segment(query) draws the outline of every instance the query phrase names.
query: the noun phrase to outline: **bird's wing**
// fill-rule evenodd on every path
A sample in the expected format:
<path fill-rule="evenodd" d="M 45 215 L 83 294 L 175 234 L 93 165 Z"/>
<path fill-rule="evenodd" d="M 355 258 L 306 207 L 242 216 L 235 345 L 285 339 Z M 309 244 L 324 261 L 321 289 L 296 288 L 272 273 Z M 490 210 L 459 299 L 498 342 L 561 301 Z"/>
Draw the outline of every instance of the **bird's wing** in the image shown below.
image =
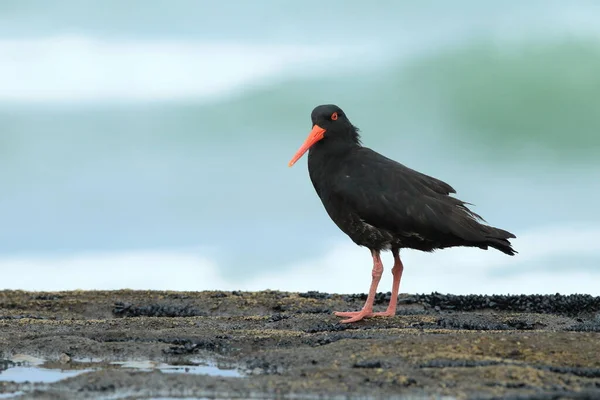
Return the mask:
<path fill-rule="evenodd" d="M 333 195 L 341 199 L 365 222 L 376 227 L 385 229 L 395 234 L 428 238 L 450 235 L 468 240 L 477 240 L 481 239 L 480 226 L 477 220 L 481 218 L 466 207 L 464 202 L 448 195 L 455 192 L 452 187 L 444 182 L 420 173 L 381 155 L 367 148 L 359 148 L 348 160 L 340 170 L 340 174 L 330 189 Z"/>

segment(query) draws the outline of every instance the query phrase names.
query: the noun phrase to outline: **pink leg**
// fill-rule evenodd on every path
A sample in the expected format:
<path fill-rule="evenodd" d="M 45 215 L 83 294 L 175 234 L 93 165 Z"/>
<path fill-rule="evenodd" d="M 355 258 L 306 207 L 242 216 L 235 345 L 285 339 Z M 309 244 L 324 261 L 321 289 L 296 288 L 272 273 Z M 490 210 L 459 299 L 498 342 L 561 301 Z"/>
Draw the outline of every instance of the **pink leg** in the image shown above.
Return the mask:
<path fill-rule="evenodd" d="M 386 311 L 379 315 L 386 316 L 392 316 L 396 314 L 397 300 L 399 289 L 400 283 L 403 271 L 403 265 L 400 258 L 398 249 L 392 249 L 394 260 L 394 265 L 392 269 L 393 279 L 392 291 L 391 295 L 390 302 Z"/>
<path fill-rule="evenodd" d="M 348 313 L 340 312 L 335 312 L 334 315 L 343 317 L 348 315 L 350 318 L 340 322 L 347 323 L 359 321 L 366 317 L 373 315 L 373 303 L 377 288 L 383 272 L 383 265 L 381 260 L 379 251 L 372 250 L 373 263 L 372 276 L 372 281 L 367 299 L 361 311 Z"/>
<path fill-rule="evenodd" d="M 376 316 L 394 316 L 396 311 L 397 303 L 397 299 L 399 291 L 399 287 L 403 271 L 403 265 L 399 256 L 399 249 L 391 249 L 394 257 L 394 265 L 392 269 L 393 279 L 392 291 L 389 305 L 386 311 L 373 313 L 372 308 L 376 289 L 383 271 L 383 266 L 378 252 L 377 257 L 373 254 L 374 263 L 373 272 L 373 279 L 369 296 L 362 310 L 357 312 L 336 312 L 335 315 L 342 317 L 352 317 L 341 322 L 343 323 L 354 322 L 367 317 Z M 380 263 L 379 274 L 376 280 L 376 267 L 378 261 Z M 372 298 L 371 296 L 371 292 L 373 292 Z M 370 304 L 369 299 L 371 299 Z"/>

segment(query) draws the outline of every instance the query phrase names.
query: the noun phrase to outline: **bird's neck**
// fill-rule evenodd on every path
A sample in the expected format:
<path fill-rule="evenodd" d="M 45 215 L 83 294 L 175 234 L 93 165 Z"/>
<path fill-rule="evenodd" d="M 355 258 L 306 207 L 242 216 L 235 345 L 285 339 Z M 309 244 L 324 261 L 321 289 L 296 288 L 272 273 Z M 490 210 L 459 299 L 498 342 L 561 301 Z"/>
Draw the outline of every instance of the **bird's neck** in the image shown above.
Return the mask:
<path fill-rule="evenodd" d="M 361 147 L 360 138 L 357 127 L 350 125 L 343 131 L 336 131 L 335 134 L 328 135 L 323 139 L 312 146 L 309 151 L 308 156 L 308 162 L 309 170 L 325 172 L 327 170 L 336 169 L 348 155 L 352 153 L 356 148 Z"/>
<path fill-rule="evenodd" d="M 356 127 L 350 124 L 349 124 L 325 136 L 325 138 L 315 144 L 313 148 L 319 152 L 331 154 L 345 152 L 353 148 L 361 146 L 360 136 Z"/>
<path fill-rule="evenodd" d="M 354 151 L 353 150 L 361 146 L 360 144 L 352 141 L 342 140 L 330 138 L 326 138 L 311 147 L 308 154 L 308 166 L 310 170 L 316 171 L 318 170 L 323 172 L 326 170 L 336 169 L 339 165 L 343 164 L 345 158 Z"/>

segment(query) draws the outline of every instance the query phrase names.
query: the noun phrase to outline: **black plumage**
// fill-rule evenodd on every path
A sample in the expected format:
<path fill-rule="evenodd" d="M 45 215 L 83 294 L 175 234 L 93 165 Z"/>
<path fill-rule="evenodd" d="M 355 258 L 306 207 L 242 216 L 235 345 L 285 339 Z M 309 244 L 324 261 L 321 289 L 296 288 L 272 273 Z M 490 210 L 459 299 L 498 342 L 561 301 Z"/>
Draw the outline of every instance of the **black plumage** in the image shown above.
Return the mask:
<path fill-rule="evenodd" d="M 459 246 L 475 247 L 483 249 L 494 248 L 509 255 L 516 253 L 508 239 L 516 236 L 507 231 L 484 224 L 484 220 L 468 208 L 468 204 L 452 196 L 456 191 L 447 183 L 409 168 L 370 149 L 362 146 L 358 130 L 349 120 L 343 111 L 335 105 L 322 105 L 314 108 L 311 117 L 314 130 L 290 164 L 294 163 L 308 149 L 308 167 L 311 181 L 327 212 L 336 225 L 358 245 L 367 247 L 378 254 L 380 250 L 393 250 L 396 255 L 399 249 L 408 248 L 429 252 L 438 249 Z"/>

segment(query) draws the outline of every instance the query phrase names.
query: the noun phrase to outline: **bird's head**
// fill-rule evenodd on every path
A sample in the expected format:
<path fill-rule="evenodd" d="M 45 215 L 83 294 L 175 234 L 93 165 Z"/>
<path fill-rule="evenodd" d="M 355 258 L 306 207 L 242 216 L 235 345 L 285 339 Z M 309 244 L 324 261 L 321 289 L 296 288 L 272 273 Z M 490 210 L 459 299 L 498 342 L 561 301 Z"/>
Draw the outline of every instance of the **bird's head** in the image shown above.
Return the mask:
<path fill-rule="evenodd" d="M 293 166 L 310 148 L 318 142 L 325 141 L 336 141 L 356 144 L 360 144 L 358 129 L 351 124 L 343 110 L 337 106 L 332 104 L 320 105 L 314 108 L 311 114 L 312 125 L 312 129 L 305 141 L 288 164 L 289 167 Z"/>

